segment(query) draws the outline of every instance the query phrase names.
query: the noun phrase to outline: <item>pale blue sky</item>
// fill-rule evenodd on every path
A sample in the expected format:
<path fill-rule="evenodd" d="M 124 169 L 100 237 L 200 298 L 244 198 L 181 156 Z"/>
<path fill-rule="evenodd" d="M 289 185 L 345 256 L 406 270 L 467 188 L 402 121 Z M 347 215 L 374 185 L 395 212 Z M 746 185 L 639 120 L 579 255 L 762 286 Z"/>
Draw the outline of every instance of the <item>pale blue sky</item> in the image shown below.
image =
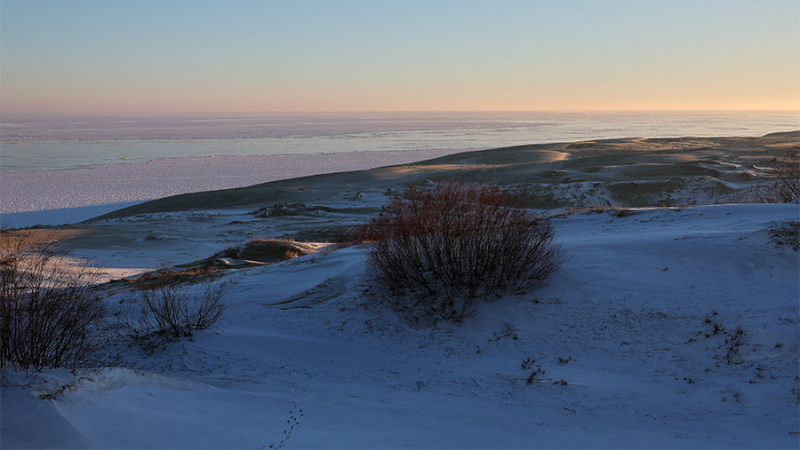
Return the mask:
<path fill-rule="evenodd" d="M 641 0 L 551 1 L 537 0 L 445 1 L 441 0 L 293 1 L 1 0 L 0 5 L 0 106 L 3 112 L 332 111 L 372 110 L 715 109 L 796 109 L 800 107 L 800 3 L 796 0 Z"/>

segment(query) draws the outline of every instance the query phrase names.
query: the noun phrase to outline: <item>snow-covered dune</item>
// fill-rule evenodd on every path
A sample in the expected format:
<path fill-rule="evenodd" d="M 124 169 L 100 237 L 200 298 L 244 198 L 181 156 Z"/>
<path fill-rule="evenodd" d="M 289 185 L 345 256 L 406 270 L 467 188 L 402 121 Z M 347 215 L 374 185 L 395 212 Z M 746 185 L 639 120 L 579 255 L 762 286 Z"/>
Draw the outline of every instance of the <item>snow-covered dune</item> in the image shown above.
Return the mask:
<path fill-rule="evenodd" d="M 121 346 L 111 352 L 120 358 L 116 367 L 80 372 L 47 371 L 30 379 L 12 372 L 2 396 L 2 448 L 267 448 L 392 448 L 396 447 L 505 448 L 797 448 L 798 425 L 798 294 L 800 263 L 796 249 L 798 205 L 723 205 L 702 207 L 633 209 L 619 218 L 615 211 L 571 214 L 553 220 L 559 240 L 570 259 L 546 287 L 533 293 L 484 305 L 465 323 L 418 330 L 400 321 L 390 309 L 372 302 L 359 247 L 305 256 L 277 264 L 230 273 L 226 315 L 216 329 L 149 351 Z M 108 302 L 116 304 L 126 294 L 115 294 Z"/>

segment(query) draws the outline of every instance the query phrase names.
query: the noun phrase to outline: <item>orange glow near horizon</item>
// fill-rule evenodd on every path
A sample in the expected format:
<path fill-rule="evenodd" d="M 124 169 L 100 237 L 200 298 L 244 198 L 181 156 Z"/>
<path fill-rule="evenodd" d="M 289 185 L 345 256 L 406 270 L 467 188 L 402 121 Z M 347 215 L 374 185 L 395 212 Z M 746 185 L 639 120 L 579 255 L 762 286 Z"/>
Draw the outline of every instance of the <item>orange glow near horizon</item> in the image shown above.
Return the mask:
<path fill-rule="evenodd" d="M 352 111 L 747 110 L 800 110 L 800 2 L 780 0 L 749 1 L 727 0 L 644 2 L 629 0 L 540 2 L 507 0 L 489 3 L 429 2 L 267 2 L 243 0 L 232 5 L 174 0 L 167 3 L 74 1 L 50 3 L 47 9 L 33 7 L 27 2 L 4 2 L 0 30 L 0 109 L 2 113 Z M 192 11 L 192 21 L 183 20 L 187 11 Z"/>
<path fill-rule="evenodd" d="M 416 96 L 399 92 L 388 95 L 359 95 L 352 93 L 348 95 L 333 95 L 322 92 L 288 93 L 281 96 L 273 95 L 258 96 L 247 92 L 223 92 L 201 98 L 190 92 L 181 92 L 166 86 L 161 89 L 140 92 L 124 89 L 120 92 L 106 92 L 99 95 L 97 91 L 85 93 L 71 88 L 68 94 L 50 91 L 3 93 L 1 112 L 6 114 L 25 113 L 108 113 L 143 112 L 158 113 L 191 112 L 342 111 L 542 111 L 593 111 L 726 110 L 751 110 L 800 111 L 800 95 L 785 95 L 763 92 L 758 95 L 743 96 L 725 95 L 694 96 L 694 101 L 684 98 L 660 98 L 616 93 L 605 98 L 584 93 L 577 99 L 559 98 L 557 94 L 543 95 L 514 95 L 509 93 L 460 95 L 456 93 L 450 96 L 420 93 Z M 561 86 L 559 90 L 581 90 L 571 86 Z"/>

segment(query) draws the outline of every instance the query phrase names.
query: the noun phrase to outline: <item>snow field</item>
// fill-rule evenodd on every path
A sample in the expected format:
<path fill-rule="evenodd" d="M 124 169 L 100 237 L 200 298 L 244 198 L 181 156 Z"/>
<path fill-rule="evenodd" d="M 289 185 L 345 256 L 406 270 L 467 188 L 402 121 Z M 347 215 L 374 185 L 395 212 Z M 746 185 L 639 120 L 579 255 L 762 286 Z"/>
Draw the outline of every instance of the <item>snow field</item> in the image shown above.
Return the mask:
<path fill-rule="evenodd" d="M 798 205 L 723 205 L 677 209 L 634 209 L 632 215 L 576 214 L 553 220 L 558 240 L 570 258 L 547 286 L 529 294 L 482 305 L 474 316 L 461 324 L 443 324 L 432 329 L 417 329 L 399 321 L 392 311 L 375 301 L 359 247 L 305 256 L 278 264 L 228 273 L 227 310 L 217 328 L 149 351 L 123 345 L 108 350 L 114 366 L 73 376 L 61 371 L 46 372 L 32 386 L 3 389 L 2 447 L 167 448 L 255 448 L 284 445 L 288 448 L 383 448 L 406 447 L 511 448 L 797 448 L 798 424 L 798 294 L 800 263 L 798 252 L 770 241 L 767 230 L 779 222 L 798 221 Z M 112 307 L 126 296 L 122 292 L 107 299 Z M 19 374 L 10 373 L 9 380 L 27 383 Z"/>

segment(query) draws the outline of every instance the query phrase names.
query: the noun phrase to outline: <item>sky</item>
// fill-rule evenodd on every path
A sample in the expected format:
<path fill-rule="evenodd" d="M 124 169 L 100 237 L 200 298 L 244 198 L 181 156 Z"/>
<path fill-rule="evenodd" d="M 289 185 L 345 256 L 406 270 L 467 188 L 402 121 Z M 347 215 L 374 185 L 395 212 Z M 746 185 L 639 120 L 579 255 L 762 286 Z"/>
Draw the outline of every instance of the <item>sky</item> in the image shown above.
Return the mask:
<path fill-rule="evenodd" d="M 0 113 L 352 111 L 689 110 L 800 110 L 800 0 L 337 0 L 157 0 L 0 0 Z"/>

